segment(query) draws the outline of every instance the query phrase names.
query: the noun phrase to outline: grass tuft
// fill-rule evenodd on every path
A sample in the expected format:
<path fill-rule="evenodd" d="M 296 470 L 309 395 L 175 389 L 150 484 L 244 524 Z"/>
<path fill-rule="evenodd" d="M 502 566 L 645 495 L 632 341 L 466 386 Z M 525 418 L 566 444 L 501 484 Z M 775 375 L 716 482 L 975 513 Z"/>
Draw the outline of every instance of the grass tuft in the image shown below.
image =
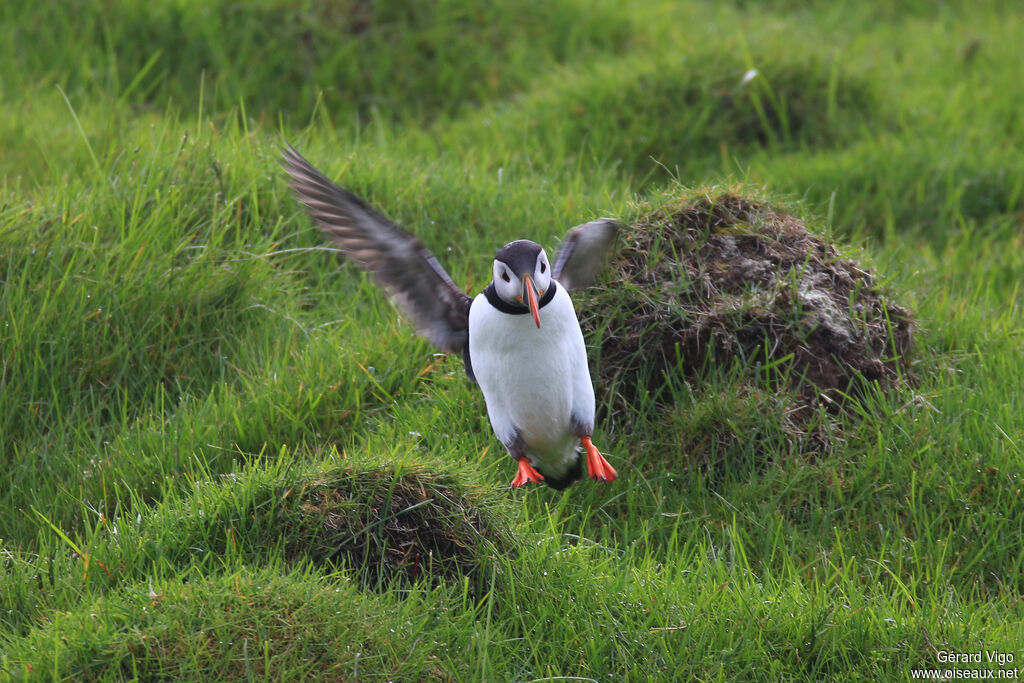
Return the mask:
<path fill-rule="evenodd" d="M 486 566 L 484 560 L 494 545 L 508 542 L 501 531 L 479 506 L 478 496 L 470 497 L 460 491 L 449 475 L 411 471 L 400 474 L 389 468 L 341 472 L 329 478 L 319 478 L 302 484 L 301 502 L 286 523 L 301 531 L 289 554 L 307 557 L 317 563 L 337 564 L 362 577 L 367 584 L 385 588 L 398 576 L 412 581 L 425 576 L 451 579 L 469 578 Z"/>

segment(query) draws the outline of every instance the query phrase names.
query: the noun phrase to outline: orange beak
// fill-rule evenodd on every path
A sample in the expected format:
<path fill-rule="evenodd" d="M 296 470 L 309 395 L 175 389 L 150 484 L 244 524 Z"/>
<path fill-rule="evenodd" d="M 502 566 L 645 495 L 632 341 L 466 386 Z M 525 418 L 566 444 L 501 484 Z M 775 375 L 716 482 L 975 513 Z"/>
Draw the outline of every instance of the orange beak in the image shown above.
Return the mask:
<path fill-rule="evenodd" d="M 537 327 L 540 328 L 539 309 L 536 290 L 532 278 L 531 274 L 525 274 L 522 276 L 523 282 L 523 286 L 531 313 Z"/>

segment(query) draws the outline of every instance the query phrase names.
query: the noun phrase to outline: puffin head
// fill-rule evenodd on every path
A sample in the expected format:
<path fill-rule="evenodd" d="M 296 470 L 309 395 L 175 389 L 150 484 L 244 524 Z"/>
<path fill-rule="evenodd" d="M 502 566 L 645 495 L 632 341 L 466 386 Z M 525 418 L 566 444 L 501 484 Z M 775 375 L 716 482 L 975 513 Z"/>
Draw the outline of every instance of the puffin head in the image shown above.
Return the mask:
<path fill-rule="evenodd" d="M 538 301 L 551 285 L 551 268 L 546 254 L 539 244 L 528 240 L 517 240 L 504 246 L 497 252 L 493 265 L 493 284 L 496 293 L 503 301 L 514 307 L 528 308 L 538 329 L 540 325 Z"/>

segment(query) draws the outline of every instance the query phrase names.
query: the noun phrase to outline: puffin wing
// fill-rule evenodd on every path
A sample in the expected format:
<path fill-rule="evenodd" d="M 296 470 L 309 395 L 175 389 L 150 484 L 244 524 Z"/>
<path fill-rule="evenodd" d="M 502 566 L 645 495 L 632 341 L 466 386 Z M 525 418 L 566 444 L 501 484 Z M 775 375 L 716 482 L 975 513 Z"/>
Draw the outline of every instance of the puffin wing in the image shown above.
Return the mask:
<path fill-rule="evenodd" d="M 613 219 L 603 218 L 576 226 L 568 231 L 556 258 L 552 273 L 553 277 L 569 290 L 582 288 L 592 285 L 596 280 L 607 252 L 615 240 L 619 228 L 621 224 Z"/>
<path fill-rule="evenodd" d="M 322 232 L 349 257 L 370 273 L 376 283 L 387 291 L 398 308 L 415 326 L 418 332 L 443 351 L 464 353 L 468 352 L 468 314 L 472 299 L 459 289 L 431 252 L 415 237 L 373 209 L 360 197 L 334 184 L 297 152 L 290 144 L 283 152 L 282 165 L 291 178 L 290 183 L 299 200 L 308 210 Z"/>

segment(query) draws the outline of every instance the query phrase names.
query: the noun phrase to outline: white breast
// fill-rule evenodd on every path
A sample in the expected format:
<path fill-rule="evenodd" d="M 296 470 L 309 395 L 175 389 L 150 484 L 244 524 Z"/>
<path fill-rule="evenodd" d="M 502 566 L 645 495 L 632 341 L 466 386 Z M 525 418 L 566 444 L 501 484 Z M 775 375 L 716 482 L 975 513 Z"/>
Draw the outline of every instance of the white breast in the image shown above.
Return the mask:
<path fill-rule="evenodd" d="M 573 418 L 586 423 L 593 423 L 594 397 L 582 334 L 570 299 L 564 288 L 559 286 L 552 300 L 540 310 L 541 327 L 537 328 L 531 316 L 502 313 L 493 307 L 482 293 L 472 303 L 469 315 L 469 349 L 474 373 L 485 397 L 489 418 L 496 435 L 504 443 L 510 443 L 518 430 L 535 465 L 550 476 L 561 477 L 574 461 L 577 439 L 570 426 Z"/>

